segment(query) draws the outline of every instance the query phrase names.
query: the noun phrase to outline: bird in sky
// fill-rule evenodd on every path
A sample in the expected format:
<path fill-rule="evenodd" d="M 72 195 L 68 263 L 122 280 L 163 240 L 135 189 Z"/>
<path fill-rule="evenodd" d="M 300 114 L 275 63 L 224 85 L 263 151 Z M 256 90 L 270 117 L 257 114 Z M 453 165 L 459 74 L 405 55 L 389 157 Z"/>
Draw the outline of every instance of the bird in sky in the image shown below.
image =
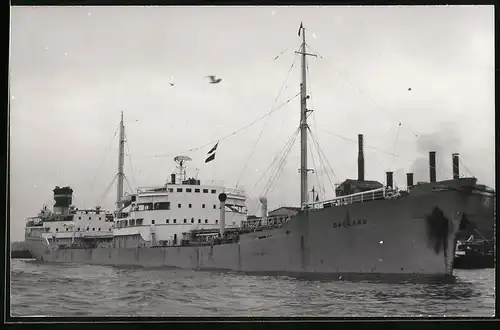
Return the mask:
<path fill-rule="evenodd" d="M 408 91 L 411 91 L 411 88 L 408 88 Z"/>
<path fill-rule="evenodd" d="M 220 78 L 216 79 L 216 76 L 212 75 L 210 75 L 206 77 L 210 79 L 210 83 L 215 84 L 219 83 L 223 80 Z"/>
<path fill-rule="evenodd" d="M 174 80 L 172 75 L 169 83 L 172 87 L 175 85 Z"/>

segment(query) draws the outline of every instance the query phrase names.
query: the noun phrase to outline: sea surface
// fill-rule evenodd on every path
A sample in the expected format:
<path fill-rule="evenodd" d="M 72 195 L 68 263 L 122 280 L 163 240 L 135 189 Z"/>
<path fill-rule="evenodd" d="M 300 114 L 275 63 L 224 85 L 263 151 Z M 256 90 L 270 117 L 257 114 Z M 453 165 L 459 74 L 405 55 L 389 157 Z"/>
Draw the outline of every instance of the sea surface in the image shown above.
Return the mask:
<path fill-rule="evenodd" d="M 211 272 L 174 269 L 117 268 L 113 267 L 75 264 L 45 264 L 27 259 L 11 259 L 11 316 L 238 316 L 317 316 L 340 317 L 421 317 L 437 316 L 441 317 L 474 316 L 493 317 L 495 308 L 495 269 L 469 270 L 456 270 L 457 281 L 448 284 L 382 283 L 364 281 L 328 280 L 308 280 L 279 276 L 255 276 L 232 273 Z"/>

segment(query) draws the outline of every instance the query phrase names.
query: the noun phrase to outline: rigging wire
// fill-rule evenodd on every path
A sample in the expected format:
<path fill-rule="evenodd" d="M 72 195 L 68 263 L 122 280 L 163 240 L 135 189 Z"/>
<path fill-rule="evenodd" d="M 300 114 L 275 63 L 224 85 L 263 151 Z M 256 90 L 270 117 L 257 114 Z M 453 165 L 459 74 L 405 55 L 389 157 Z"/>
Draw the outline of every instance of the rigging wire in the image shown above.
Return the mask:
<path fill-rule="evenodd" d="M 321 171 L 318 173 L 314 158 L 314 155 L 312 151 L 312 146 L 310 141 L 309 140 L 307 141 L 308 145 L 308 149 L 310 153 L 311 158 L 313 165 L 314 173 L 316 174 L 315 176 L 316 182 L 318 186 L 322 193 L 324 193 L 324 188 L 322 184 L 322 178 L 320 178 L 321 173 L 322 175 Z M 313 197 L 313 202 L 314 200 L 314 195 Z"/>
<path fill-rule="evenodd" d="M 459 160 L 462 165 L 463 165 L 466 170 L 471 176 L 475 178 L 474 174 L 468 169 L 463 160 L 463 158 L 459 153 Z"/>
<path fill-rule="evenodd" d="M 128 152 L 128 156 L 130 168 L 130 172 L 132 179 L 132 180 L 134 183 L 134 188 L 136 185 L 137 181 L 135 179 L 134 172 L 131 159 L 131 154 L 130 149 L 128 143 L 126 143 L 127 148 Z M 125 138 L 128 142 L 128 138 L 125 132 Z M 130 187 L 131 189 L 133 188 L 131 187 Z M 132 189 L 131 191 L 133 191 Z"/>
<path fill-rule="evenodd" d="M 325 181 L 324 176 L 325 173 L 327 177 L 327 178 L 331 183 L 332 181 L 328 173 L 328 169 L 322 156 L 316 145 L 319 146 L 319 141 L 315 141 L 314 137 L 310 134 L 312 140 L 315 144 L 314 146 L 318 155 L 318 159 L 320 164 L 321 169 L 321 179 L 323 183 Z M 325 196 L 327 195 L 326 190 L 326 185 L 323 185 L 323 195 Z M 334 185 L 332 185 L 333 190 L 334 189 Z"/>
<path fill-rule="evenodd" d="M 321 153 L 324 159 L 328 165 L 330 170 L 331 170 L 333 175 L 336 181 L 337 180 L 338 182 L 338 178 L 336 176 L 332 166 L 330 164 L 326 155 L 322 149 L 319 145 L 318 140 L 311 130 L 308 128 L 313 140 L 316 144 L 316 146 Z"/>
<path fill-rule="evenodd" d="M 260 179 L 256 182 L 252 188 L 252 192 L 254 188 L 255 189 L 258 184 L 263 178 L 266 174 L 271 168 L 276 161 L 291 142 L 294 138 L 300 131 L 300 128 L 297 128 L 293 134 L 292 134 L 283 147 L 275 157 L 270 165 L 262 175 Z"/>
<path fill-rule="evenodd" d="M 113 184 L 118 176 L 118 172 L 114 177 L 111 182 L 105 190 L 104 192 L 99 198 L 97 202 L 97 206 L 98 204 L 99 206 L 102 201 L 104 197 L 108 192 L 110 188 Z"/>
<path fill-rule="evenodd" d="M 133 193 L 134 190 L 132 185 L 130 183 L 127 176 L 124 174 L 123 174 L 125 181 L 126 182 L 130 192 Z"/>
<path fill-rule="evenodd" d="M 108 146 L 104 154 L 103 160 L 99 167 L 95 169 L 95 174 L 93 178 L 90 182 L 90 185 L 89 190 L 92 190 L 94 184 L 96 179 L 99 172 L 103 167 L 107 156 L 110 149 L 111 149 L 112 143 L 116 136 L 119 128 L 120 126 L 118 125 Z"/>
<path fill-rule="evenodd" d="M 268 186 L 264 193 L 263 192 L 263 196 L 267 196 L 268 192 L 272 190 L 274 182 L 279 176 L 280 175 L 286 161 L 286 159 L 291 149 L 292 148 L 298 134 L 296 134 L 293 139 L 293 141 L 289 144 L 288 148 L 284 154 L 280 163 L 277 170 L 276 171 L 274 176 L 272 177 L 267 186 Z"/>
<path fill-rule="evenodd" d="M 262 135 L 269 122 L 270 117 L 272 116 L 268 116 L 266 121 L 259 134 L 257 139 L 254 144 L 249 156 L 246 162 L 242 172 L 239 177 L 236 184 L 235 189 L 237 188 L 240 181 L 243 176 L 253 154 L 259 141 L 260 141 Z M 284 81 L 274 101 L 272 108 L 274 108 L 288 80 L 290 73 L 292 70 L 294 66 L 297 59 L 297 55 L 295 55 L 292 64 L 289 69 L 286 76 Z"/>
<path fill-rule="evenodd" d="M 321 131 L 328 133 L 332 135 L 350 142 L 356 143 L 357 145 L 358 141 L 357 140 L 345 137 L 341 135 L 322 129 L 318 129 Z M 365 144 L 365 148 L 367 148 L 375 150 L 382 153 L 390 155 L 396 157 L 401 157 L 400 155 L 386 151 L 383 150 L 369 145 Z"/>
<path fill-rule="evenodd" d="M 296 137 L 300 131 L 300 127 L 295 130 L 295 131 L 290 137 L 287 141 L 283 147 L 277 154 L 269 166 L 259 179 L 254 185 L 251 190 L 253 192 L 257 186 L 272 167 L 286 149 L 290 143 L 294 144 L 293 143 L 294 137 Z M 258 204 L 257 209 L 261 208 L 260 207 L 260 204 Z"/>
<path fill-rule="evenodd" d="M 313 143 L 315 143 L 318 153 L 324 160 L 328 166 L 324 166 L 326 174 L 332 187 L 334 192 L 335 192 L 335 185 L 333 180 L 332 180 L 328 171 L 328 169 L 330 169 L 332 173 L 334 178 L 338 181 L 334 171 L 327 158 L 320 146 L 316 138 L 313 134 L 309 127 L 308 130 L 311 136 Z"/>
<path fill-rule="evenodd" d="M 399 123 L 397 124 L 402 124 L 402 121 L 398 118 L 391 112 L 388 109 L 377 102 L 367 93 L 358 86 L 352 82 L 352 80 L 347 77 L 347 75 L 341 71 L 341 69 L 330 63 L 332 68 L 334 69 L 337 74 L 343 78 L 353 87 L 361 94 L 365 96 L 368 99 L 375 105 L 380 109 L 384 111 L 392 117 Z M 407 124 L 405 124 L 406 128 L 416 137 L 419 137 L 420 135 Z M 317 54 L 321 59 L 325 60 L 325 58 L 317 53 Z M 308 45 L 312 50 L 313 48 Z"/>
<path fill-rule="evenodd" d="M 208 146 L 225 139 L 229 137 L 237 134 L 261 120 L 270 115 L 274 112 L 282 108 L 283 107 L 298 96 L 300 95 L 300 92 L 295 95 L 284 102 L 277 107 L 271 110 L 255 120 L 241 128 L 237 130 L 218 139 L 213 140 L 200 146 L 195 148 L 187 149 L 188 152 L 196 151 L 207 146 Z M 167 154 L 156 155 L 155 157 L 162 157 L 174 155 L 171 153 Z"/>

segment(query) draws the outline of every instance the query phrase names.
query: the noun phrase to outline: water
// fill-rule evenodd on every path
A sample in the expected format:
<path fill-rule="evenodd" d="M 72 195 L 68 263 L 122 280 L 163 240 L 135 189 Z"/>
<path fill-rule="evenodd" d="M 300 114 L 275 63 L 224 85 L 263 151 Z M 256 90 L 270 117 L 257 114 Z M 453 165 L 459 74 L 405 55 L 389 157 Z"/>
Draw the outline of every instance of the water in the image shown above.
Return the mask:
<path fill-rule="evenodd" d="M 11 263 L 11 312 L 12 316 L 186 316 L 326 316 L 334 317 L 435 316 L 480 316 L 493 317 L 495 307 L 495 269 L 456 270 L 457 282 L 450 284 L 392 284 L 361 281 L 353 282 L 338 280 L 306 280 L 287 277 L 253 276 L 231 273 L 219 273 L 174 269 L 119 268 L 104 266 L 56 264 L 40 264 L 33 260 L 13 259 Z"/>

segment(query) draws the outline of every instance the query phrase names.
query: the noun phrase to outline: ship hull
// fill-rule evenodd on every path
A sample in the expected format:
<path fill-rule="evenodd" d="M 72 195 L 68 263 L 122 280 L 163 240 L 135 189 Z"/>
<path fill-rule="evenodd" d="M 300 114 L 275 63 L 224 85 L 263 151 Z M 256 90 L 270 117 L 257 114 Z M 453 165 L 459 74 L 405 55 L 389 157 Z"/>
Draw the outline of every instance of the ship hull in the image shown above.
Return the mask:
<path fill-rule="evenodd" d="M 436 276 L 447 277 L 453 275 L 453 258 L 457 231 L 469 198 L 468 194 L 451 190 L 432 192 L 430 187 L 426 191 L 416 192 L 398 199 L 373 201 L 301 212 L 286 223 L 283 227 L 241 235 L 238 243 L 204 246 L 116 248 L 60 249 L 54 246 L 46 246 L 43 241 L 27 240 L 30 251 L 38 260 L 46 262 L 81 263 L 120 266 L 162 267 L 167 266 L 203 270 L 230 270 L 250 273 L 342 275 L 352 274 L 363 275 Z M 431 223 L 445 218 L 447 226 L 438 239 L 432 232 L 437 230 Z M 442 219 L 430 217 L 437 208 Z M 454 186 L 459 183 L 469 185 L 467 181 L 453 182 Z"/>

